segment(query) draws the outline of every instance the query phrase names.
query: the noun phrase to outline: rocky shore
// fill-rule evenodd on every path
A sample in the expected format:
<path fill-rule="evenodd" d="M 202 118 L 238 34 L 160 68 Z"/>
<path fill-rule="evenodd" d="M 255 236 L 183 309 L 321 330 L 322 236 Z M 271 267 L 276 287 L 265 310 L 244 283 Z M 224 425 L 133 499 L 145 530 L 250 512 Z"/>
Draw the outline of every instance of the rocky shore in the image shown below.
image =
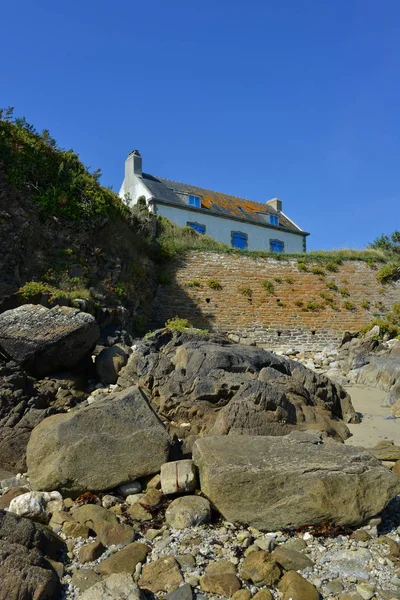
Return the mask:
<path fill-rule="evenodd" d="M 92 317 L 70 308 L 47 309 L 28 305 L 0 314 L 0 468 L 5 470 L 0 476 L 0 600 L 111 600 L 163 598 L 170 600 L 206 600 L 210 598 L 308 600 L 400 599 L 400 447 L 387 441 L 366 449 L 344 443 L 363 417 L 354 408 L 344 385 L 374 381 L 385 391 L 384 408 L 397 419 L 399 343 L 347 338 L 339 349 L 327 349 L 312 355 L 293 348 L 280 356 L 255 347 L 241 345 L 218 335 L 160 330 L 141 340 L 131 340 L 126 331 L 100 332 Z"/>

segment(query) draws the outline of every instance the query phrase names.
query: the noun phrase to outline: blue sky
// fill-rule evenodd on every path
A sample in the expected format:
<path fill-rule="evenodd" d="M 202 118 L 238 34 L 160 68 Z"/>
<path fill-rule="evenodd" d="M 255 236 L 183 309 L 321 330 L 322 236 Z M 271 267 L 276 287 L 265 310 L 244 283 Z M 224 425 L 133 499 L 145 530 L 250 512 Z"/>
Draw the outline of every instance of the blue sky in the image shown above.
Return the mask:
<path fill-rule="evenodd" d="M 102 183 L 120 189 L 125 157 L 134 148 L 141 150 L 145 172 L 264 202 L 275 196 L 282 198 L 284 211 L 304 229 L 311 232 L 308 249 L 362 247 L 383 232 L 388 233 L 400 228 L 400 4 L 398 0 L 265 0 L 216 0 L 76 1 L 22 0 L 2 6 L 0 29 L 0 106 L 15 105 L 15 112 L 39 128 L 48 128 L 62 147 L 74 149 L 88 167 L 103 169 Z"/>

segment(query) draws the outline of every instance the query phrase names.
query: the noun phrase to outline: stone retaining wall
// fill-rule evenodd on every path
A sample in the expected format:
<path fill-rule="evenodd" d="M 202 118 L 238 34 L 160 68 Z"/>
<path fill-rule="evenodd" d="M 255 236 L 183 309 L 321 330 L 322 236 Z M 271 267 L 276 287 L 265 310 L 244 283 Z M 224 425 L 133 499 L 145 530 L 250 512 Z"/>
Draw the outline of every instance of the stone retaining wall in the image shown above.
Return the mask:
<path fill-rule="evenodd" d="M 300 271 L 296 260 L 288 262 L 262 258 L 255 259 L 247 257 L 207 252 L 190 252 L 182 258 L 171 262 L 163 273 L 165 284 L 159 286 L 153 307 L 152 326 L 161 326 L 169 319 L 177 316 L 188 319 L 194 326 L 218 332 L 228 333 L 235 339 L 271 348 L 300 347 L 311 350 L 338 344 L 344 331 L 357 331 L 374 318 L 374 313 L 382 314 L 390 310 L 395 302 L 400 302 L 400 282 L 383 286 L 377 280 L 376 269 L 361 261 L 345 261 L 336 272 L 329 271 L 322 265 L 307 265 L 308 272 Z M 312 273 L 313 266 L 317 272 Z M 338 289 L 330 289 L 333 285 Z"/>

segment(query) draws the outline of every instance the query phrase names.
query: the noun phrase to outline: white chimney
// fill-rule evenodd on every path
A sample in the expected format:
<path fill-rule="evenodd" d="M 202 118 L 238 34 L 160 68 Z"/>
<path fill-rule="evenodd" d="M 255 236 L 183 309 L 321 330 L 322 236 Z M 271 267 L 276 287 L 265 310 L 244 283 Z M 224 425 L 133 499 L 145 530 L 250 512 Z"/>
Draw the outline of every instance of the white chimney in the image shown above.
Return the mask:
<path fill-rule="evenodd" d="M 275 210 L 280 211 L 282 211 L 282 201 L 278 198 L 274 198 L 266 202 L 266 204 L 272 206 Z"/>

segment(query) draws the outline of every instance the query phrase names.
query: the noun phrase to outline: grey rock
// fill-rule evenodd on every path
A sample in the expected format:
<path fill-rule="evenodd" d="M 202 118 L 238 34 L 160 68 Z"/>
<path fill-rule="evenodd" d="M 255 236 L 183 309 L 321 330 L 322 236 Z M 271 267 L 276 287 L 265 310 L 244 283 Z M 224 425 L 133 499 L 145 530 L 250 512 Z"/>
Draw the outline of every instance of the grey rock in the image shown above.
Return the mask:
<path fill-rule="evenodd" d="M 196 489 L 197 479 L 194 465 L 192 460 L 182 460 L 166 463 L 161 466 L 161 487 L 163 494 L 169 495 L 194 491 Z"/>
<path fill-rule="evenodd" d="M 126 366 L 120 372 L 118 383 L 122 388 L 138 382 L 150 395 L 158 412 L 177 424 L 169 427 L 181 439 L 197 437 L 200 433 L 208 435 L 284 435 L 294 429 L 318 429 L 327 431 L 329 435 L 344 439 L 349 436 L 349 431 L 344 422 L 358 422 L 348 394 L 341 387 L 322 375 L 312 372 L 298 362 L 271 353 L 260 348 L 237 344 L 226 338 L 216 335 L 183 333 L 161 330 L 137 344 Z M 216 417 L 214 405 L 222 406 Z M 190 427 L 180 427 L 181 423 L 189 423 Z"/>
<path fill-rule="evenodd" d="M 358 525 L 381 511 L 400 491 L 400 479 L 363 448 L 344 446 L 313 432 L 292 432 L 289 436 L 279 437 L 244 436 L 212 437 L 199 439 L 194 443 L 193 460 L 199 469 L 201 490 L 228 521 L 252 526 L 260 530 L 274 531 L 278 529 L 328 521 L 341 525 Z"/>
<path fill-rule="evenodd" d="M 211 517 L 211 506 L 207 499 L 197 496 L 185 496 L 173 500 L 167 509 L 165 515 L 166 520 L 169 525 L 176 529 L 182 529 L 202 524 L 208 522 Z"/>
<path fill-rule="evenodd" d="M 5 355 L 13 359 L 25 369 L 39 376 L 43 376 L 63 368 L 69 368 L 77 364 L 81 359 L 87 355 L 96 342 L 100 333 L 99 328 L 93 316 L 76 309 L 58 306 L 51 309 L 35 305 L 23 305 L 15 309 L 4 312 L 0 316 L 0 348 Z"/>
<path fill-rule="evenodd" d="M 143 595 L 137 585 L 133 580 L 132 576 L 128 573 L 115 573 L 90 587 L 80 595 L 80 600 L 128 600 L 142 600 Z"/>
<path fill-rule="evenodd" d="M 168 456 L 170 438 L 165 428 L 149 405 L 145 396 L 139 388 L 134 386 L 124 391 L 114 394 L 89 406 L 77 409 L 66 414 L 56 415 L 45 420 L 33 430 L 27 449 L 27 462 L 32 489 L 47 490 L 59 489 L 69 493 L 80 493 L 87 490 L 96 491 L 105 491 L 137 478 L 158 472 Z"/>
<path fill-rule="evenodd" d="M 122 345 L 116 345 L 106 348 L 104 348 L 96 358 L 95 362 L 96 372 L 99 379 L 104 385 L 115 384 L 118 378 L 118 374 L 122 367 L 126 366 L 129 356 L 129 348 L 125 347 Z"/>
<path fill-rule="evenodd" d="M 170 593 L 165 596 L 166 600 L 193 600 L 193 594 L 192 587 L 187 583 L 178 588 L 178 589 Z"/>
<path fill-rule="evenodd" d="M 125 498 L 126 498 L 131 495 L 135 495 L 140 493 L 142 491 L 142 487 L 140 482 L 138 481 L 134 481 L 123 484 L 117 487 L 117 493 Z"/>

